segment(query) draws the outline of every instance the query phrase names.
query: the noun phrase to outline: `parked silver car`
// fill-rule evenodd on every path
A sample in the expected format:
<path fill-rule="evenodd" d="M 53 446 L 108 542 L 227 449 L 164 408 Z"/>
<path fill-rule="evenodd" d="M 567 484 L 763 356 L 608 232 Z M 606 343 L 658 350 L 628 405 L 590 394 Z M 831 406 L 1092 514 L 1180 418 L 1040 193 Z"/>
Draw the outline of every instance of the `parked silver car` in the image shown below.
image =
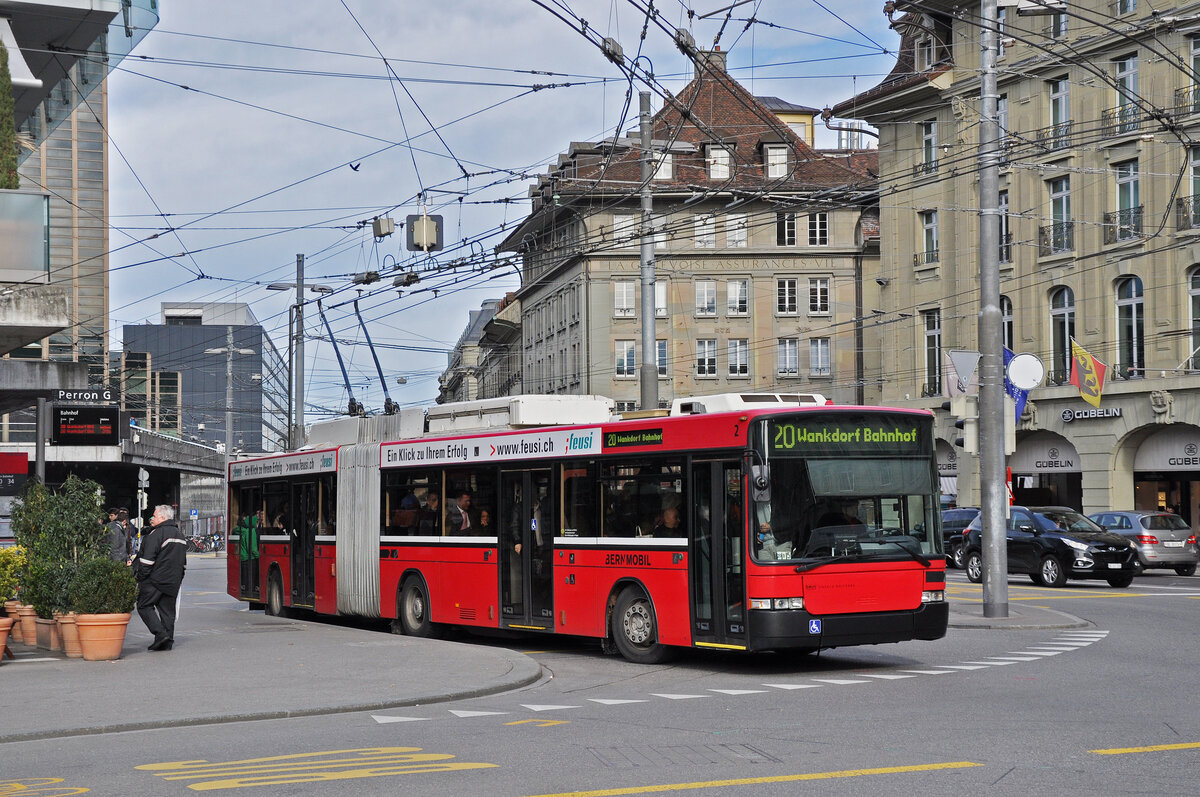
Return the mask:
<path fill-rule="evenodd" d="M 1132 539 L 1137 545 L 1139 561 L 1144 568 L 1171 568 L 1179 575 L 1190 576 L 1195 574 L 1200 557 L 1200 550 L 1197 546 L 1197 538 L 1185 520 L 1178 515 L 1164 512 L 1136 511 L 1111 511 L 1089 514 L 1089 519 L 1107 529 Z"/>

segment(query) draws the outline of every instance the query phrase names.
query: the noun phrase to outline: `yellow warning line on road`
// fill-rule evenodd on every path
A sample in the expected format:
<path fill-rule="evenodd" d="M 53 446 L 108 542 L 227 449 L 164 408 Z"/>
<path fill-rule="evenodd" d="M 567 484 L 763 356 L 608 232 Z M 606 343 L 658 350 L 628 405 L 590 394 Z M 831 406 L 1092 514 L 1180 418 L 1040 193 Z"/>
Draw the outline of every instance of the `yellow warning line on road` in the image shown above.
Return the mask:
<path fill-rule="evenodd" d="M 1023 587 L 1009 584 L 1009 602 L 1019 601 L 1066 600 L 1085 599 L 1083 600 L 1137 597 L 1159 597 L 1148 593 L 1124 592 L 1084 592 L 1071 590 L 1067 591 L 1038 587 Z M 982 597 L 976 598 L 970 597 L 982 593 L 982 586 L 973 585 L 969 587 L 949 588 L 946 591 L 947 596 L 964 602 L 977 603 L 982 602 Z M 1014 593 L 1028 592 L 1033 594 L 1022 595 Z"/>
<path fill-rule="evenodd" d="M 136 769 L 149 772 L 166 780 L 190 780 L 189 789 L 197 791 L 330 782 L 372 777 L 449 772 L 497 767 L 490 763 L 456 762 L 451 754 L 425 753 L 418 747 L 379 747 L 292 754 L 223 762 L 192 760 L 140 765 Z"/>
<path fill-rule="evenodd" d="M 1153 752 L 1177 750 L 1195 749 L 1200 748 L 1200 742 L 1194 742 L 1190 743 L 1182 743 L 1126 748 L 1096 749 L 1088 752 L 1101 755 L 1114 755 Z"/>
<path fill-rule="evenodd" d="M 786 775 L 666 784 L 538 795 L 535 797 L 614 797 L 620 795 L 630 795 L 739 786 L 750 786 L 774 783 L 826 780 L 872 775 L 895 774 L 976 767 L 983 764 L 965 761 L 934 764 L 928 764 Z"/>

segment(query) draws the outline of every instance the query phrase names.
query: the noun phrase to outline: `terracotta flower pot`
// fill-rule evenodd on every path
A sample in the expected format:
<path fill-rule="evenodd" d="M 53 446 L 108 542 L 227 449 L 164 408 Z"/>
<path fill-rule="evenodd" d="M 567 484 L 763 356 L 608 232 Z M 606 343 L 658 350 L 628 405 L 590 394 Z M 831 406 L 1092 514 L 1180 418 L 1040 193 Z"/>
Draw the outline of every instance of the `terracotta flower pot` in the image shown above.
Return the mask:
<path fill-rule="evenodd" d="M 13 642 L 23 643 L 23 639 L 19 617 L 17 610 L 21 605 L 19 601 L 15 600 L 10 600 L 5 602 L 4 606 L 7 617 L 13 621 L 10 632 L 10 636 Z"/>
<path fill-rule="evenodd" d="M 15 626 L 14 621 L 10 618 L 5 616 L 0 618 L 0 665 L 4 660 L 4 652 L 7 645 L 10 630 Z"/>
<path fill-rule="evenodd" d="M 18 608 L 18 613 L 21 624 L 21 631 L 23 639 L 23 643 L 30 646 L 36 645 L 37 636 L 36 623 L 37 616 L 34 608 L 30 605 L 23 605 Z"/>
<path fill-rule="evenodd" d="M 80 645 L 76 621 L 77 615 L 73 612 L 58 615 L 57 619 L 62 640 L 63 650 L 66 656 L 72 658 L 81 658 L 83 654 Z"/>
<path fill-rule="evenodd" d="M 121 656 L 124 641 L 131 613 L 119 614 L 76 614 L 76 624 L 83 658 L 88 661 L 113 660 Z"/>
<path fill-rule="evenodd" d="M 53 651 L 62 650 L 62 641 L 57 622 L 53 619 L 49 619 L 37 617 L 35 621 L 36 629 L 36 643 L 38 648 Z"/>

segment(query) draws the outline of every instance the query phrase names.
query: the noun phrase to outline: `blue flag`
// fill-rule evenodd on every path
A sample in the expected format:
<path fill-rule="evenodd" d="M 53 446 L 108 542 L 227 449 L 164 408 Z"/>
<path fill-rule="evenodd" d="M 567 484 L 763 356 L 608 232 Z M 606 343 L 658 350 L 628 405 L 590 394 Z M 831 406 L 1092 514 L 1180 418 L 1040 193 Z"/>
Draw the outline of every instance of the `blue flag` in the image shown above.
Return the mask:
<path fill-rule="evenodd" d="M 1016 406 L 1015 413 L 1016 415 L 1015 422 L 1019 423 L 1027 399 L 1029 394 L 1029 390 L 1023 390 L 1016 387 L 1008 378 L 1008 365 L 1016 354 L 1005 346 L 1003 350 L 1004 366 L 1005 370 L 1004 387 L 1005 393 L 1014 399 Z"/>

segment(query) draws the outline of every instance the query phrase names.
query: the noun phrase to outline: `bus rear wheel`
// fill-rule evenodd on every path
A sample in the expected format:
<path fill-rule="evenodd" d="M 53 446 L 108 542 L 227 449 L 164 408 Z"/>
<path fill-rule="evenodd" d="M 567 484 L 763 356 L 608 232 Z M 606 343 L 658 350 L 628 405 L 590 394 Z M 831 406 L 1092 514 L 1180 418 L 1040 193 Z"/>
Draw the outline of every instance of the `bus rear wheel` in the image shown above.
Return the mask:
<path fill-rule="evenodd" d="M 273 573 L 269 578 L 267 601 L 265 605 L 265 614 L 272 616 L 282 617 L 286 616 L 286 608 L 284 607 L 283 592 L 280 578 L 277 573 Z"/>
<path fill-rule="evenodd" d="M 619 652 L 629 661 L 641 664 L 656 664 L 669 660 L 673 650 L 657 641 L 657 623 L 652 603 L 638 588 L 626 587 L 618 596 L 612 616 L 612 634 Z"/>
<path fill-rule="evenodd" d="M 430 605 L 428 591 L 421 577 L 408 577 L 402 585 L 398 601 L 398 619 L 403 633 L 410 636 L 432 638 L 440 636 L 440 626 L 430 621 Z"/>

